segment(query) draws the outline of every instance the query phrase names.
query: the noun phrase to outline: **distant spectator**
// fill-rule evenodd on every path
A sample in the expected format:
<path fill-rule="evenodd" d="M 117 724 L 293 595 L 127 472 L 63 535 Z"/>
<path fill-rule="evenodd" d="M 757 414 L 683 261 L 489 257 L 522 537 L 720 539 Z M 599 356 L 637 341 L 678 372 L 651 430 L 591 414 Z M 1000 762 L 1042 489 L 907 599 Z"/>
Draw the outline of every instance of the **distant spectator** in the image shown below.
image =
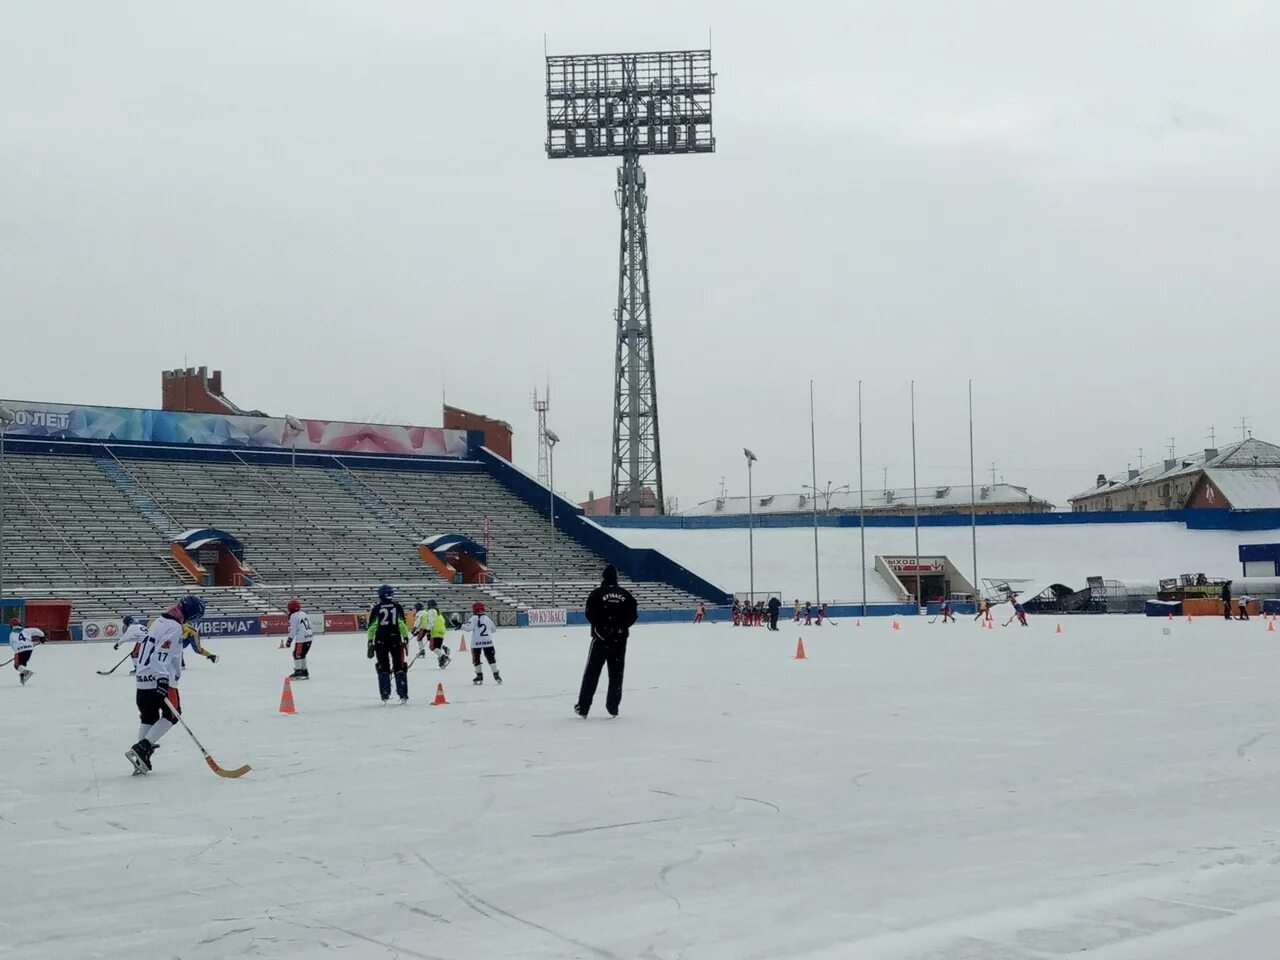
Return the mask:
<path fill-rule="evenodd" d="M 1222 584 L 1221 597 L 1223 605 L 1223 611 L 1224 619 L 1228 620 L 1232 619 L 1231 608 L 1232 593 L 1231 588 L 1232 584 L 1232 580 L 1227 580 Z"/>
<path fill-rule="evenodd" d="M 781 602 L 779 598 L 775 596 L 769 599 L 768 604 L 768 613 L 769 629 L 773 631 L 779 630 L 777 625 L 781 606 Z"/>

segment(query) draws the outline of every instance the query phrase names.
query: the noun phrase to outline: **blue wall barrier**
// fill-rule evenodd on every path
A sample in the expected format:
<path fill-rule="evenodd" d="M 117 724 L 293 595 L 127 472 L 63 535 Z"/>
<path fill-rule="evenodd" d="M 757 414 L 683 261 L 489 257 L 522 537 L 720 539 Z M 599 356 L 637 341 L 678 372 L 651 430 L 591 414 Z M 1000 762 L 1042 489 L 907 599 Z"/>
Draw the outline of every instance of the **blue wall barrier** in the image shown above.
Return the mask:
<path fill-rule="evenodd" d="M 558 495 L 554 500 L 555 521 L 557 529 L 618 568 L 620 572 L 634 580 L 662 582 L 704 598 L 714 604 L 724 604 L 732 601 L 733 596 L 656 550 L 630 547 L 604 531 L 584 520 L 582 510 Z M 482 447 L 478 452 L 481 460 L 498 481 L 541 515 L 550 517 L 552 499 L 546 488 L 502 458 Z"/>
<path fill-rule="evenodd" d="M 1245 511 L 1203 509 L 1149 511 L 1014 513 L 979 514 L 976 519 L 979 527 L 1014 526 L 1060 526 L 1141 523 L 1183 523 L 1190 530 L 1263 530 L 1280 528 L 1280 509 Z M 603 527 L 651 529 L 746 529 L 749 524 L 757 529 L 782 528 L 812 528 L 813 516 L 764 514 L 749 518 L 743 514 L 701 516 L 590 516 L 591 520 Z M 971 517 L 963 514 L 921 514 L 920 527 L 967 527 L 971 525 Z M 867 515 L 867 528 L 910 528 L 915 524 L 911 516 L 883 516 Z M 833 516 L 818 516 L 818 526 L 831 528 L 859 528 L 859 516 L 842 514 Z"/>

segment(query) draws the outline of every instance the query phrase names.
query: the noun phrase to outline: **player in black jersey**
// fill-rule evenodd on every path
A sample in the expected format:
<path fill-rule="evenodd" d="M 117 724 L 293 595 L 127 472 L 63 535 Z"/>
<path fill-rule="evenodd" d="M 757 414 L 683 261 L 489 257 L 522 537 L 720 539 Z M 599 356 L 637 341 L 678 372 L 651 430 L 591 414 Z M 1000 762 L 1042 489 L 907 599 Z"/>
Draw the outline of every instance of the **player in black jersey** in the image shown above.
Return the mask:
<path fill-rule="evenodd" d="M 396 691 L 402 704 L 408 701 L 406 652 L 410 633 L 402 605 L 394 599 L 394 587 L 384 584 L 378 590 L 379 601 L 372 608 L 369 615 L 367 655 L 369 659 L 377 658 L 376 667 L 381 698 L 384 703 L 389 700 L 391 691 L 391 678 L 394 671 Z"/>

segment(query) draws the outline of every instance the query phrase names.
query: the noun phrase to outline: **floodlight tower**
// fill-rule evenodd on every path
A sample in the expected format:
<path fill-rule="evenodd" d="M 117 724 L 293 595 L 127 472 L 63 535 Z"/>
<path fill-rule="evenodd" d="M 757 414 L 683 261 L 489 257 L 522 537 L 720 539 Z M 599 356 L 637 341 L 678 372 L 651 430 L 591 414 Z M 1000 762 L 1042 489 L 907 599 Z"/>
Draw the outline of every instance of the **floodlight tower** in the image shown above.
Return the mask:
<path fill-rule="evenodd" d="M 539 483 L 545 486 L 550 487 L 547 415 L 549 408 L 549 383 L 544 397 L 539 397 L 536 384 L 533 395 L 533 408 L 537 416 L 537 439 L 538 445 L 537 474 Z"/>
<path fill-rule="evenodd" d="M 646 223 L 647 191 L 640 156 L 714 153 L 711 102 L 714 86 L 709 49 L 658 52 L 546 57 L 547 132 L 546 149 L 548 158 L 621 157 L 615 198 L 620 210 L 620 250 L 616 309 L 615 384 L 610 500 L 612 513 L 640 514 L 644 486 L 653 485 L 658 514 L 665 511 L 651 320 Z"/>

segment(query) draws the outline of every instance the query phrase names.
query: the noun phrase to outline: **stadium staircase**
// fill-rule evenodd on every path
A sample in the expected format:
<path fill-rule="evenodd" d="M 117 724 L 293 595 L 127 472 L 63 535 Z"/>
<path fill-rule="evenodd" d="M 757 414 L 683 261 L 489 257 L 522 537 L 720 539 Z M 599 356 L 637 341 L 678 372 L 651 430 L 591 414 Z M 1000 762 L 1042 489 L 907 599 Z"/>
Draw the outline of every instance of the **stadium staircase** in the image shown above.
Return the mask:
<path fill-rule="evenodd" d="M 372 514 L 415 545 L 421 541 L 423 535 L 415 531 L 393 508 L 374 493 L 372 489 L 362 482 L 344 465 L 339 460 L 337 472 L 333 474 L 338 483 Z"/>
<path fill-rule="evenodd" d="M 135 476 L 124 467 L 107 448 L 108 456 L 95 457 L 95 461 L 106 476 L 114 482 L 148 522 L 159 532 L 171 541 L 183 532 L 177 523 L 154 499 L 139 482 Z"/>

